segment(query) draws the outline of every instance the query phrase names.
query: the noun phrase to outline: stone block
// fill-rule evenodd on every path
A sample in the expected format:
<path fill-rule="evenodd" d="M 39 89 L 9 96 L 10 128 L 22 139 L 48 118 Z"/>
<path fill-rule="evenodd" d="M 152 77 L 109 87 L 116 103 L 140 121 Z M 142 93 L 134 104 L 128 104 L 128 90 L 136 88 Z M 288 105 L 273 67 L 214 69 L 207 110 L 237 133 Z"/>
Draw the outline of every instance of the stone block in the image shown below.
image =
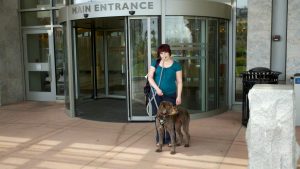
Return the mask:
<path fill-rule="evenodd" d="M 250 116 L 246 132 L 246 140 L 248 148 L 249 163 L 248 168 L 251 169 L 297 169 L 297 162 L 299 154 L 299 147 L 296 141 L 295 132 L 295 122 L 294 99 L 293 85 L 257 84 L 249 91 L 248 98 L 249 96 L 249 102 Z"/>

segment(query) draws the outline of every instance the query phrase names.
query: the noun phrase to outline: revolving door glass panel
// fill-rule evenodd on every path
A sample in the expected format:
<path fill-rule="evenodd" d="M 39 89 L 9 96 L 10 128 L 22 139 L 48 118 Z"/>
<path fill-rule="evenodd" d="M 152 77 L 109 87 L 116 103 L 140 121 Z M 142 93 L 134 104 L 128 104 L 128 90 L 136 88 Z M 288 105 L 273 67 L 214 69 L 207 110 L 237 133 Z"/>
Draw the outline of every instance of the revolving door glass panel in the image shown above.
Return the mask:
<path fill-rule="evenodd" d="M 226 98 L 228 79 L 228 38 L 227 21 L 222 19 L 217 19 L 205 17 L 181 16 L 166 16 L 166 43 L 170 44 L 172 51 L 172 56 L 182 65 L 183 77 L 182 105 L 188 109 L 189 109 L 190 113 L 194 113 L 205 112 L 215 110 L 226 106 Z"/>
<path fill-rule="evenodd" d="M 108 95 L 112 95 L 116 96 L 125 97 L 126 95 L 126 80 L 125 51 L 125 40 L 124 32 L 122 31 L 109 31 L 105 33 L 106 37 L 107 47 L 107 57 L 108 79 Z"/>
<path fill-rule="evenodd" d="M 93 82 L 92 77 L 93 79 L 92 68 L 92 59 L 91 38 L 91 31 L 90 29 L 78 28 L 76 31 L 76 42 L 77 48 L 76 52 L 77 58 L 77 77 L 78 81 L 77 86 L 78 90 L 77 91 L 78 98 L 90 98 L 92 97 L 93 89 Z"/>
<path fill-rule="evenodd" d="M 206 67 L 205 63 L 207 47 L 206 42 L 206 21 L 207 20 L 195 17 L 173 16 L 167 16 L 166 19 L 166 42 L 170 44 L 172 51 L 172 55 L 175 60 L 179 61 L 182 67 L 183 77 L 182 105 L 190 110 L 199 110 L 204 113 L 205 107 L 206 102 L 205 97 L 205 73 Z"/>
<path fill-rule="evenodd" d="M 109 97 L 126 98 L 126 81 L 125 58 L 125 48 L 124 31 L 107 31 L 95 30 L 95 41 L 93 41 L 92 35 L 92 31 L 89 29 L 85 29 L 81 28 L 77 30 L 76 36 L 77 48 L 77 64 L 78 94 L 78 98 L 98 98 Z M 93 52 L 92 43 L 95 43 L 95 56 L 93 56 Z"/>
<path fill-rule="evenodd" d="M 159 38 L 159 21 L 158 17 L 139 17 L 129 19 L 129 61 L 130 61 L 129 65 L 133 65 L 129 67 L 130 75 L 130 87 L 131 91 L 130 98 L 130 109 L 129 120 L 136 121 L 153 120 L 152 112 L 147 112 L 145 108 L 145 97 L 143 92 L 143 88 L 146 81 L 145 76 L 148 72 L 148 68 L 152 59 L 156 59 L 156 50 L 160 41 Z"/>

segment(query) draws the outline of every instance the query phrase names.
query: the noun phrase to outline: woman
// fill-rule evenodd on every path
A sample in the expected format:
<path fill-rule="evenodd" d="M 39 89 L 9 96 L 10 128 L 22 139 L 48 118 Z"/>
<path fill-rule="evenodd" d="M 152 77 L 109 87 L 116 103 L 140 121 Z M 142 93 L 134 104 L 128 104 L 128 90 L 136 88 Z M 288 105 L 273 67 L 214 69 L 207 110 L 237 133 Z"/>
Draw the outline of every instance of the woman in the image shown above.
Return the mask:
<path fill-rule="evenodd" d="M 155 116 L 157 112 L 157 108 L 161 101 L 169 101 L 173 103 L 173 105 L 180 105 L 182 101 L 181 99 L 182 89 L 182 69 L 180 64 L 174 60 L 171 56 L 171 50 L 169 44 L 163 44 L 158 47 L 157 53 L 157 57 L 158 61 L 152 61 L 151 65 L 148 72 L 148 78 L 149 82 L 152 87 L 152 97 L 154 94 L 155 99 L 152 103 L 152 109 Z M 164 144 L 170 144 L 171 140 L 170 139 L 169 133 L 165 132 Z M 156 143 L 158 143 L 158 134 L 156 134 Z M 159 62 L 158 66 L 155 65 Z"/>

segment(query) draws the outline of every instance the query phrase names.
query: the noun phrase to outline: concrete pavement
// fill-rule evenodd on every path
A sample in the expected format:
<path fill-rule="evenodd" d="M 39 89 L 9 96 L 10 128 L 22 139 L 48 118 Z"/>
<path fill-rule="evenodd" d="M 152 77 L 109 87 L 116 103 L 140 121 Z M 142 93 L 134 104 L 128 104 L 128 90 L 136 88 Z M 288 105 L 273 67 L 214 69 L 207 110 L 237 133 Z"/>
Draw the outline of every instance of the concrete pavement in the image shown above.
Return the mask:
<path fill-rule="evenodd" d="M 68 117 L 64 112 L 64 104 L 51 102 L 32 102 L 28 101 L 22 103 L 4 106 L 0 107 L 0 168 L 3 169 L 197 169 L 247 169 L 247 148 L 244 137 L 245 135 L 245 128 L 241 126 L 241 112 L 230 111 L 213 117 L 192 120 L 190 125 L 191 141 L 191 147 L 185 149 L 183 146 L 177 147 L 177 154 L 170 155 L 169 147 L 164 146 L 162 153 L 155 153 L 154 132 L 154 123 L 137 123 L 133 122 L 125 123 L 120 123 L 102 122 Z"/>

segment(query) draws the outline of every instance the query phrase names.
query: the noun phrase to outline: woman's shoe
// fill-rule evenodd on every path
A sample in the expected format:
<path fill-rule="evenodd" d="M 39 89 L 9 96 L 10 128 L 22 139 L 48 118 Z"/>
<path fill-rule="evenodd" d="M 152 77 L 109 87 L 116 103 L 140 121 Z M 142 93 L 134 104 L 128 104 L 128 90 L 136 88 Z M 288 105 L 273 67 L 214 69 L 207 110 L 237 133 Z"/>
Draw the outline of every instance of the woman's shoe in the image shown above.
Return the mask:
<path fill-rule="evenodd" d="M 172 144 L 170 143 L 169 142 L 168 147 L 172 147 Z"/>

